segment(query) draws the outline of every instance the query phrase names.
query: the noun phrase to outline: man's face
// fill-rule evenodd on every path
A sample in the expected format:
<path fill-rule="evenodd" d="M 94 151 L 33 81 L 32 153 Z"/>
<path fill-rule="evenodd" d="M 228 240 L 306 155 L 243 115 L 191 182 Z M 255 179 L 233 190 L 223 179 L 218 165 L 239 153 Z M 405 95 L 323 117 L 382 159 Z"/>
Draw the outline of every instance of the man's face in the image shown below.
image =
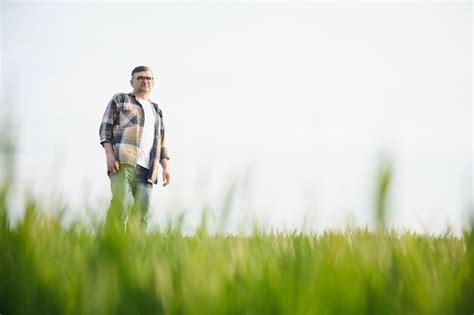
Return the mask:
<path fill-rule="evenodd" d="M 150 93 L 154 85 L 153 75 L 151 71 L 149 70 L 143 70 L 145 71 L 138 72 L 134 74 L 130 83 L 135 93 Z"/>

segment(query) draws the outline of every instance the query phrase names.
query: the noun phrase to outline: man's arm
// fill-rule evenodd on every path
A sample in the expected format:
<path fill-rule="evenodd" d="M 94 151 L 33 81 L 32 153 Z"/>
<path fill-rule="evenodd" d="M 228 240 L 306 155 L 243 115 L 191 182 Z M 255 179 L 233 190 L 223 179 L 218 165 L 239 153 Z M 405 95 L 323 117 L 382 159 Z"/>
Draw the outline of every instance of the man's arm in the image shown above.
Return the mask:
<path fill-rule="evenodd" d="M 113 146 L 112 144 L 113 140 L 113 127 L 117 120 L 117 104 L 114 96 L 107 106 L 103 116 L 99 131 L 101 145 L 105 148 L 107 169 L 107 170 L 114 173 L 119 170 L 119 163 L 115 157 Z"/>
<path fill-rule="evenodd" d="M 168 164 L 168 158 L 164 158 L 160 160 L 160 163 L 163 169 L 163 186 L 169 185 L 171 177 Z"/>
<path fill-rule="evenodd" d="M 108 142 L 113 143 L 113 127 L 116 122 L 117 124 L 117 119 L 118 113 L 117 104 L 115 100 L 115 95 L 107 106 L 104 113 L 100 126 L 99 130 L 100 142 L 103 145 L 104 142 Z"/>
<path fill-rule="evenodd" d="M 162 112 L 160 110 L 160 115 L 162 119 L 161 128 L 161 144 L 160 159 L 160 163 L 162 167 L 163 171 L 163 186 L 169 185 L 171 177 L 168 162 L 170 158 L 169 157 L 166 145 L 165 136 L 165 129 L 162 116 Z"/>

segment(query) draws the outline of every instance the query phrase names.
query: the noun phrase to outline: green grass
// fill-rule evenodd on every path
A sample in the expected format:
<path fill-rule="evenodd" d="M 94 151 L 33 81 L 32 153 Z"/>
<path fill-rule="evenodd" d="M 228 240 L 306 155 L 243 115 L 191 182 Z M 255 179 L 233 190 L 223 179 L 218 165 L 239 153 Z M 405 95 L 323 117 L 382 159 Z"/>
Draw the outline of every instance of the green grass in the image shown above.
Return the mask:
<path fill-rule="evenodd" d="M 0 315 L 23 314 L 100 314 L 292 314 L 439 314 L 472 315 L 474 311 L 474 222 L 459 238 L 448 234 L 441 236 L 418 235 L 409 231 L 401 232 L 390 231 L 385 228 L 386 204 L 391 178 L 391 167 L 385 163 L 378 173 L 375 218 L 378 226 L 375 233 L 366 229 L 348 228 L 344 231 L 329 231 L 316 235 L 295 232 L 267 233 L 256 227 L 251 236 L 243 236 L 207 233 L 205 219 L 192 236 L 183 235 L 180 224 L 169 224 L 164 230 L 145 234 L 132 219 L 129 229 L 125 232 L 113 224 L 107 229 L 100 225 L 93 228 L 77 223 L 63 228 L 60 215 L 46 216 L 35 199 L 26 205 L 24 218 L 16 225 L 10 226 L 8 203 L 9 185 L 14 178 L 14 141 L 5 136 L 0 138 L 0 151 L 5 154 L 0 183 Z"/>
<path fill-rule="evenodd" d="M 0 311 L 1 315 L 14 314 L 466 314 L 471 315 L 474 311 L 474 230 L 466 231 L 462 237 L 445 236 L 423 236 L 408 232 L 394 232 L 383 229 L 373 232 L 363 229 L 349 229 L 339 232 L 325 232 L 319 236 L 299 233 L 265 233 L 256 229 L 251 236 L 210 235 L 203 227 L 191 236 L 184 236 L 179 226 L 171 226 L 160 232 L 144 233 L 133 225 L 125 233 L 118 230 L 98 230 L 94 233 L 77 223 L 66 228 L 62 227 L 58 216 L 45 216 L 33 201 L 28 204 L 24 219 L 17 225 L 9 227 L 7 206 L 2 193 L 0 215 Z"/>

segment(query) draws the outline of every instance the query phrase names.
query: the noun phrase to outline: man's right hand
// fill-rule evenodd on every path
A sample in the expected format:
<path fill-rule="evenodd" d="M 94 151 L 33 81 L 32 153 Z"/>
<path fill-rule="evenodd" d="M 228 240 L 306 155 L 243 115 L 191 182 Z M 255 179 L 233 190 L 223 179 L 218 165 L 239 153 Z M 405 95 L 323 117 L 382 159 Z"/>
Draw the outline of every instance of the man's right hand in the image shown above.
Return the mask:
<path fill-rule="evenodd" d="M 105 150 L 107 167 L 108 172 L 115 173 L 119 171 L 119 163 L 115 156 L 113 149 L 113 146 L 108 142 L 104 142 L 103 145 Z"/>
<path fill-rule="evenodd" d="M 107 170 L 112 173 L 115 173 L 119 171 L 119 163 L 113 154 L 111 157 L 107 156 Z"/>

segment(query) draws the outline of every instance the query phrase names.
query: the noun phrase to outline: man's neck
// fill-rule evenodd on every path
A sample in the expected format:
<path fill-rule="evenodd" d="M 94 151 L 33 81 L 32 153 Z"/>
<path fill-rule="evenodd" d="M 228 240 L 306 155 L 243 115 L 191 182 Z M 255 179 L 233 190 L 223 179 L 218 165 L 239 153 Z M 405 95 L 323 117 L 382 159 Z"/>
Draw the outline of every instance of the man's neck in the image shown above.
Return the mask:
<path fill-rule="evenodd" d="M 149 93 L 138 93 L 134 92 L 134 95 L 139 98 L 143 100 L 148 100 L 150 95 Z"/>

